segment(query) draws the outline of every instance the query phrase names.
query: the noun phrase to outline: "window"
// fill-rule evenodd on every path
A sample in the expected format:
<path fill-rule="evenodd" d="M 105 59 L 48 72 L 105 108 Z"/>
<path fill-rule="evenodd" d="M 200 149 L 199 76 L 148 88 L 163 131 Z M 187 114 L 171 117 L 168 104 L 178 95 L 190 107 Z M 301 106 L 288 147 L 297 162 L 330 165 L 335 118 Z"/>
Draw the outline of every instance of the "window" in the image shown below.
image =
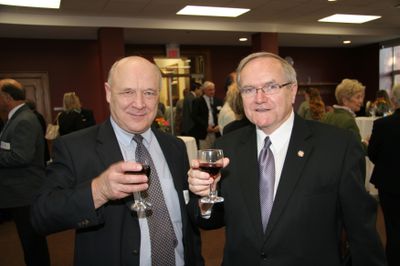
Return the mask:
<path fill-rule="evenodd" d="M 396 84 L 400 84 L 400 45 L 397 46 L 387 47 L 380 49 L 380 84 L 379 88 L 385 90 L 389 90 Z"/>

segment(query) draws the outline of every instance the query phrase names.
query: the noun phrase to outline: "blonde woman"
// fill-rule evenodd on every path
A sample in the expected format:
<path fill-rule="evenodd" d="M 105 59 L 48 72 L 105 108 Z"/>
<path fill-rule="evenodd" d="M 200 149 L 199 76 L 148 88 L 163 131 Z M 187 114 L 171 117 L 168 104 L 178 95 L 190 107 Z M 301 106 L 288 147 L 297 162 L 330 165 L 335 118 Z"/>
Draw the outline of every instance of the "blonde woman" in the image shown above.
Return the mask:
<path fill-rule="evenodd" d="M 336 87 L 335 94 L 336 99 L 338 104 L 333 106 L 333 111 L 328 113 L 323 117 L 321 121 L 325 123 L 334 125 L 338 127 L 350 130 L 356 135 L 359 140 L 363 142 L 364 147 L 366 148 L 367 142 L 361 139 L 360 132 L 355 120 L 356 115 L 355 112 L 359 111 L 363 104 L 365 93 L 365 86 L 357 80 L 353 79 L 343 79 L 341 83 Z"/>
<path fill-rule="evenodd" d="M 63 101 L 63 105 L 64 111 L 61 112 L 58 117 L 58 122 L 60 127 L 59 132 L 60 130 L 60 135 L 64 135 L 84 128 L 95 124 L 94 116 L 92 111 L 87 109 L 82 109 L 80 100 L 78 96 L 77 96 L 75 92 L 68 92 L 64 94 Z"/>

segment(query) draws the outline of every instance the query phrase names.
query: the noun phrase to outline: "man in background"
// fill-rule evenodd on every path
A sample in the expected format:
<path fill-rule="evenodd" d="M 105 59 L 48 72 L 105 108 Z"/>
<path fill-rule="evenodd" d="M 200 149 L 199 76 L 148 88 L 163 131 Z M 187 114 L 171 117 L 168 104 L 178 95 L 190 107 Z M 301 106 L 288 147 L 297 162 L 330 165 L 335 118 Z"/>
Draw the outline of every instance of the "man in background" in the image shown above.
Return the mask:
<path fill-rule="evenodd" d="M 400 202 L 400 181 L 398 167 L 399 163 L 398 156 L 400 149 L 400 84 L 393 86 L 391 101 L 394 108 L 393 114 L 374 121 L 372 132 L 369 142 L 368 149 L 368 155 L 370 159 L 374 164 L 374 167 L 371 178 L 371 183 L 373 183 L 379 191 L 379 198 L 384 216 L 387 240 L 386 247 L 386 253 L 389 266 L 400 265 L 400 214 L 399 210 Z"/>
<path fill-rule="evenodd" d="M 195 98 L 201 96 L 202 94 L 201 84 L 200 84 L 196 82 L 192 82 L 190 88 L 190 90 L 184 97 L 182 115 L 183 115 L 182 122 L 182 135 L 185 135 L 194 136 L 193 127 L 194 127 L 194 123 L 192 117 L 191 118 L 193 102 Z"/>
<path fill-rule="evenodd" d="M 30 215 L 31 205 L 35 197 L 44 181 L 45 174 L 44 153 L 44 134 L 38 119 L 25 103 L 25 90 L 19 82 L 11 79 L 4 79 L 0 81 L 0 109 L 8 114 L 8 119 L 0 134 L 0 208 L 7 209 L 15 223 L 24 253 L 24 258 L 26 265 L 30 265 L 42 266 L 50 265 L 50 261 L 46 238 L 36 233 L 32 226 L 30 219 Z"/>
<path fill-rule="evenodd" d="M 210 81 L 205 81 L 202 86 L 203 95 L 193 100 L 193 107 L 191 116 L 193 120 L 194 124 L 192 131 L 193 135 L 196 139 L 198 143 L 199 149 L 204 149 L 211 148 L 215 142 L 216 138 L 220 136 L 219 132 L 218 121 L 218 114 L 223 104 L 221 100 L 215 97 L 215 84 Z"/>

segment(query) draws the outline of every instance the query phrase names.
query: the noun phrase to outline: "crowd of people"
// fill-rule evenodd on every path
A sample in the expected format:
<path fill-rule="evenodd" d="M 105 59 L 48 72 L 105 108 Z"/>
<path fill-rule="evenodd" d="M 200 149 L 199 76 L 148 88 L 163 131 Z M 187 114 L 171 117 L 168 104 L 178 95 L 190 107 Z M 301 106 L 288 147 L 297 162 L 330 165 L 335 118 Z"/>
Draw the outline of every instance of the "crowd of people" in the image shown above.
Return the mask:
<path fill-rule="evenodd" d="M 80 100 L 75 92 L 64 93 L 63 111 L 56 115 L 61 135 L 52 142 L 51 162 L 46 166 L 45 125 L 31 102 L 27 101 L 23 86 L 14 79 L 0 80 L 0 113 L 6 114 L 0 135 L 0 209 L 7 209 L 15 222 L 24 252 L 26 265 L 51 265 L 46 235 L 72 229 L 76 230 L 74 265 L 205 265 L 201 250 L 200 228 L 207 230 L 225 227 L 225 246 L 222 265 L 344 265 L 400 265 L 399 250 L 400 246 L 399 183 L 396 173 L 396 153 L 400 148 L 400 85 L 395 86 L 385 101 L 390 108 L 384 113 L 385 117 L 375 120 L 370 138 L 362 139 L 354 118 L 364 103 L 365 86 L 357 80 L 345 78 L 335 89 L 336 104 L 329 110 L 316 87 L 305 90 L 305 100 L 296 111 L 293 106 L 298 92 L 297 72 L 287 61 L 272 53 L 259 52 L 248 55 L 240 61 L 237 69 L 227 79 L 225 101 L 215 97 L 216 86 L 212 81 L 192 82 L 183 99 L 176 102 L 176 130 L 180 135 L 193 136 L 200 149 L 218 148 L 224 151 L 223 167 L 215 182 L 208 172 L 201 171 L 198 159 L 189 162 L 184 141 L 155 126 L 156 118 L 166 114 L 165 106 L 160 105 L 161 72 L 155 64 L 139 56 L 129 56 L 116 61 L 112 66 L 104 86 L 111 116 L 97 125 L 92 111 L 82 108 Z M 384 214 L 387 237 L 385 249 L 376 229 L 377 202 L 365 189 L 365 155 L 375 164 L 371 181 L 379 189 L 379 201 Z M 210 184 L 216 186 L 225 200 L 222 204 L 201 203 L 198 198 L 209 194 Z M 142 199 L 151 203 L 145 211 L 131 209 Z"/>

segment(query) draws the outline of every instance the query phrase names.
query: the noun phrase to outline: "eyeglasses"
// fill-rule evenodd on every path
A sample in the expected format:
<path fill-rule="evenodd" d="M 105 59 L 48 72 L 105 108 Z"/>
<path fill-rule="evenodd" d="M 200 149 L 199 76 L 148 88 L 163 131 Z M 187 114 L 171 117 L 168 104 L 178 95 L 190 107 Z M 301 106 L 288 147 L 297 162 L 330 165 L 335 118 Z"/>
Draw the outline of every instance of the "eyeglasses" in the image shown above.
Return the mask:
<path fill-rule="evenodd" d="M 277 93 L 280 89 L 288 85 L 292 84 L 292 82 L 288 82 L 283 84 L 273 83 L 267 83 L 262 87 L 258 88 L 251 86 L 247 86 L 240 88 L 240 93 L 241 91 L 242 96 L 248 97 L 255 96 L 260 89 L 264 94 L 268 95 L 272 95 Z"/>

